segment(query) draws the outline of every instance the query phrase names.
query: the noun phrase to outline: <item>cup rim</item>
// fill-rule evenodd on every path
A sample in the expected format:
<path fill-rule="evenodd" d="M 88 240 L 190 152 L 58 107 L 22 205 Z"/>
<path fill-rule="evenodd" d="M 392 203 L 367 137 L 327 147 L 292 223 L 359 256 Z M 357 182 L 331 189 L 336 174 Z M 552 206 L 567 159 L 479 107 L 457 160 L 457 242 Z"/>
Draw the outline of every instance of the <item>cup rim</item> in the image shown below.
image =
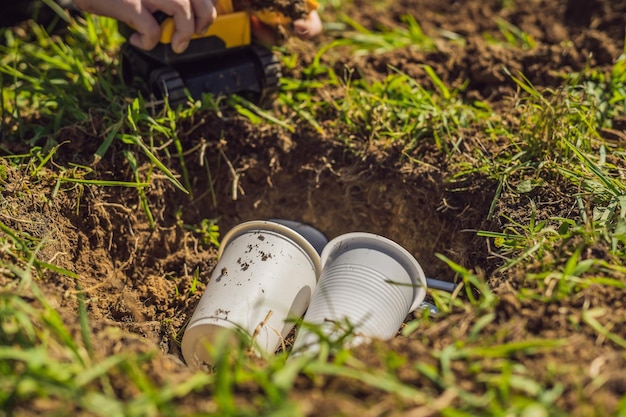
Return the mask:
<path fill-rule="evenodd" d="M 387 238 L 373 233 L 363 232 L 351 232 L 336 237 L 329 242 L 323 250 L 320 257 L 322 268 L 324 268 L 327 262 L 351 249 L 371 249 L 378 250 L 386 254 L 395 258 L 409 273 L 409 275 L 413 281 L 413 300 L 409 312 L 415 311 L 425 297 L 427 288 L 427 284 L 426 277 L 420 265 L 415 258 L 403 247 L 396 242 Z"/>
<path fill-rule="evenodd" d="M 220 244 L 218 251 L 218 262 L 221 257 L 225 249 L 232 240 L 246 233 L 253 231 L 266 231 L 278 233 L 292 240 L 302 248 L 309 257 L 313 263 L 316 271 L 316 281 L 318 281 L 322 270 L 320 255 L 310 242 L 300 234 L 287 226 L 275 222 L 264 220 L 253 220 L 238 224 L 229 230 L 224 236 Z"/>

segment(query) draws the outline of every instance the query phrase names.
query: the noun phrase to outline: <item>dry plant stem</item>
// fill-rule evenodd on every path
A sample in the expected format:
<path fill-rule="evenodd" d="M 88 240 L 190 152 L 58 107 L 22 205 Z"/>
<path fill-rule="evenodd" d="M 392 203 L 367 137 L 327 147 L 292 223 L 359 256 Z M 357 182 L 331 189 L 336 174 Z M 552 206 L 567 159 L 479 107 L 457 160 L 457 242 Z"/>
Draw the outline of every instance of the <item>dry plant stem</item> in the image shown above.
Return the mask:
<path fill-rule="evenodd" d="M 253 341 L 258 336 L 260 332 L 262 327 L 265 326 L 270 319 L 273 314 L 273 310 L 269 310 L 262 322 L 259 323 L 256 327 L 253 333 L 252 337 Z"/>
<path fill-rule="evenodd" d="M 453 388 L 449 388 L 443 392 L 441 396 L 436 399 L 432 404 L 421 406 L 407 411 L 404 415 L 407 417 L 429 417 L 437 415 L 445 408 L 449 406 L 458 396 L 457 391 Z"/>
<path fill-rule="evenodd" d="M 232 192 L 231 196 L 233 201 L 236 201 L 238 197 L 237 193 L 239 186 L 239 180 L 240 176 L 239 175 L 230 161 L 227 157 L 224 151 L 220 148 L 219 149 L 220 153 L 224 159 L 233 177 Z"/>

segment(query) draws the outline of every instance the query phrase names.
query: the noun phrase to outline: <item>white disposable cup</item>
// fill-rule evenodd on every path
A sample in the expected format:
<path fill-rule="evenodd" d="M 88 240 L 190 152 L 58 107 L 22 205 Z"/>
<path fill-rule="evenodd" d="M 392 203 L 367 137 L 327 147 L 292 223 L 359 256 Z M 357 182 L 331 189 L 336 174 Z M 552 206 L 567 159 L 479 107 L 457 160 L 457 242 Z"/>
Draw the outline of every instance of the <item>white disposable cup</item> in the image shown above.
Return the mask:
<path fill-rule="evenodd" d="M 374 338 L 384 340 L 394 337 L 408 314 L 418 308 L 425 298 L 427 286 L 426 278 L 421 267 L 411 254 L 395 242 L 375 234 L 357 232 L 342 235 L 330 241 L 321 253 L 322 271 L 316 290 L 303 320 L 305 325 L 298 331 L 292 352 L 317 351 L 319 336 L 311 327 L 315 327 L 332 341 L 345 335 L 349 329 L 352 333 L 351 347 Z"/>
<path fill-rule="evenodd" d="M 182 354 L 187 364 L 195 368 L 212 364 L 212 358 L 207 347 L 218 337 L 218 333 L 226 329 L 237 330 L 251 337 L 253 343 L 261 352 L 274 353 L 294 326 L 296 320 L 301 318 L 308 306 L 321 270 L 319 254 L 305 238 L 289 227 L 268 221 L 251 221 L 236 226 L 224 236 L 218 254 L 218 262 L 183 336 L 182 343 Z"/>

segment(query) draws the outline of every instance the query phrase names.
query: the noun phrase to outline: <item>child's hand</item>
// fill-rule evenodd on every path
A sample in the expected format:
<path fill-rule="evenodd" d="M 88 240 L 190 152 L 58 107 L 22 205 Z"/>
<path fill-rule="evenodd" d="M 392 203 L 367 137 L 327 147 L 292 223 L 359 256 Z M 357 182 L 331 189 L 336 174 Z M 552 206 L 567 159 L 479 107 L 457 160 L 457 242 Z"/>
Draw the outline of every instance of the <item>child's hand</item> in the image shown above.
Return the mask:
<path fill-rule="evenodd" d="M 313 9 L 308 15 L 305 19 L 300 19 L 293 22 L 293 33 L 298 37 L 302 39 L 309 39 L 314 37 L 318 35 L 322 32 L 322 23 L 319 15 L 317 11 Z"/>
<path fill-rule="evenodd" d="M 136 32 L 130 37 L 129 42 L 139 48 L 147 50 L 154 48 L 158 44 L 161 34 L 161 28 L 153 16 L 153 12 L 160 11 L 173 17 L 176 29 L 172 39 L 172 49 L 177 53 L 183 52 L 187 47 L 194 33 L 200 34 L 205 32 L 216 17 L 216 8 L 211 0 L 75 0 L 75 5 L 84 11 L 113 18 L 123 22 L 134 28 Z"/>
<path fill-rule="evenodd" d="M 302 39 L 309 39 L 319 35 L 322 31 L 322 23 L 319 15 L 316 10 L 312 10 L 307 16 L 306 18 L 297 20 L 292 23 L 292 33 L 296 36 Z M 267 44 L 275 44 L 280 41 L 277 37 L 275 29 L 266 25 L 253 15 L 251 18 L 251 26 L 252 32 L 256 39 L 262 43 Z"/>

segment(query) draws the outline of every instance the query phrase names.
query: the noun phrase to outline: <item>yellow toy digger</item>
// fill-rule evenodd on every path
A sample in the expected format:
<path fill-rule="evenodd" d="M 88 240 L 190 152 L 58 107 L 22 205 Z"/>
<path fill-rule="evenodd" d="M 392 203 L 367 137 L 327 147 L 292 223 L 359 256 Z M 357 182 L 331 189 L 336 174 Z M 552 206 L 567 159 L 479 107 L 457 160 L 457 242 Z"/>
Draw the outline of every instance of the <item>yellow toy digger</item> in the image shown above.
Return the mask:
<path fill-rule="evenodd" d="M 159 43 L 154 49 L 147 51 L 137 48 L 126 42 L 122 49 L 122 75 L 126 83 L 139 88 L 157 99 L 167 98 L 171 106 L 184 103 L 189 95 L 194 100 L 200 99 L 204 93 L 210 93 L 216 96 L 223 95 L 238 94 L 258 103 L 263 103 L 277 91 L 281 74 L 281 65 L 270 49 L 251 42 L 251 12 L 264 23 L 275 26 L 288 24 L 291 20 L 277 11 L 263 10 L 257 12 L 248 10 L 236 11 L 231 0 L 217 0 L 217 17 L 204 35 L 194 35 L 186 51 L 180 54 L 174 53 L 171 48 L 171 39 L 175 29 L 173 18 L 159 12 L 155 16 L 161 25 L 161 38 Z M 133 32 L 133 29 L 120 22 L 119 31 L 127 40 Z M 307 0 L 307 9 L 312 10 L 317 8 L 316 0 Z"/>

